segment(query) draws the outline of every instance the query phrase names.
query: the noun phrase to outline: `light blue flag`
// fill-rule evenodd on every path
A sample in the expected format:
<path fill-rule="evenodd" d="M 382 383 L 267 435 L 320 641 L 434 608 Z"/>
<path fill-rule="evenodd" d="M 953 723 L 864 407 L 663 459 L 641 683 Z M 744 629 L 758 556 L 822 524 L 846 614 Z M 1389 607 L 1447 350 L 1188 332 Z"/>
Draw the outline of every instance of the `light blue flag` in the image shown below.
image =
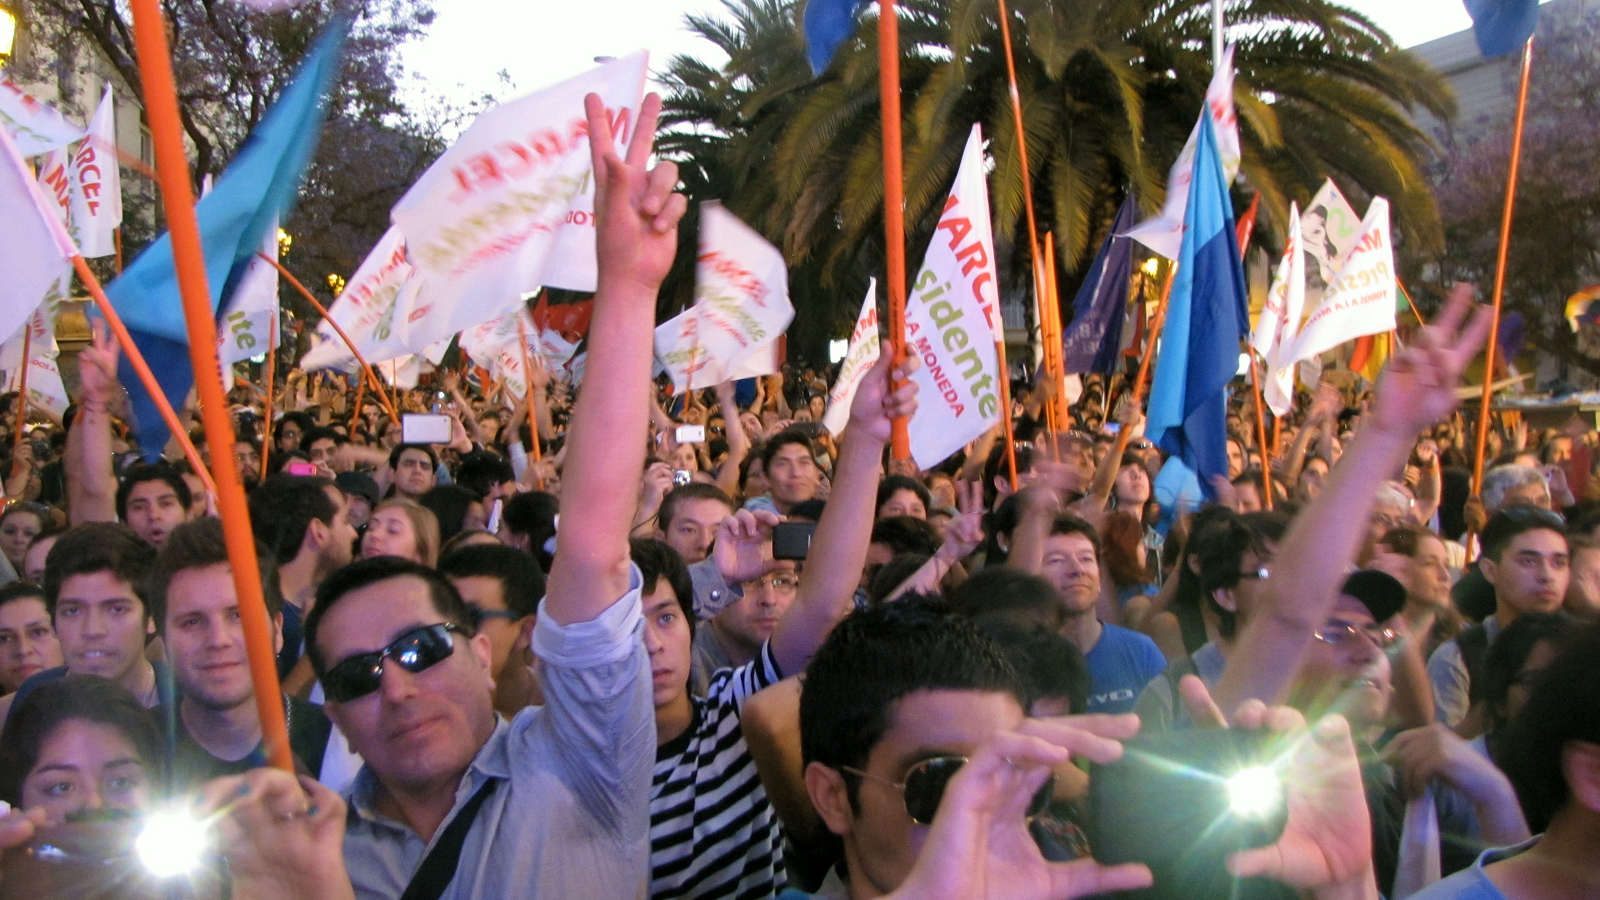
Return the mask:
<path fill-rule="evenodd" d="M 340 49 L 350 23 L 342 18 L 332 23 L 308 54 L 297 75 L 270 108 L 211 190 L 196 206 L 213 315 L 224 306 L 274 223 L 286 218 L 304 171 L 314 154 L 325 113 L 325 95 L 339 69 Z M 179 407 L 193 384 L 187 329 L 174 264 L 170 234 L 162 234 L 105 290 L 172 405 Z M 129 391 L 141 453 L 146 460 L 158 458 L 170 435 L 157 407 L 124 356 L 118 376 Z"/>
<path fill-rule="evenodd" d="M 858 11 L 867 4 L 868 0 L 807 0 L 803 14 L 803 21 L 808 60 L 815 75 L 820 75 L 829 66 L 838 46 L 850 38 L 855 29 L 855 18 Z"/>
<path fill-rule="evenodd" d="M 1226 388 L 1239 369 L 1240 340 L 1248 330 L 1247 295 L 1229 193 L 1209 116 L 1202 115 L 1180 253 L 1150 394 L 1147 431 L 1160 447 L 1197 474 L 1208 497 L 1212 494 L 1211 476 L 1228 473 L 1226 453 Z"/>

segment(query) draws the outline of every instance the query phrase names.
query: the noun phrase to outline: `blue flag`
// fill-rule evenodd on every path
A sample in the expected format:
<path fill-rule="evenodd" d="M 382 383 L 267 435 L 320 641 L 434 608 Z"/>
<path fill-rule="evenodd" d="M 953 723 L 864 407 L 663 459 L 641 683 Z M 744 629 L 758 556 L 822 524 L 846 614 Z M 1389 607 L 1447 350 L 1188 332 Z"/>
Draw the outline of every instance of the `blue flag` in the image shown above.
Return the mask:
<path fill-rule="evenodd" d="M 808 60 L 815 75 L 819 75 L 828 68 L 839 45 L 850 38 L 855 29 L 855 17 L 858 11 L 867 4 L 868 0 L 807 0 L 803 15 L 804 32 L 807 45 Z"/>
<path fill-rule="evenodd" d="M 1494 57 L 1520 50 L 1537 27 L 1539 0 L 1465 0 L 1465 6 L 1473 22 L 1473 32 L 1481 54 L 1485 57 Z"/>
<path fill-rule="evenodd" d="M 1247 296 L 1229 193 L 1209 116 L 1204 116 L 1196 147 L 1181 249 L 1150 393 L 1147 432 L 1165 450 L 1198 475 L 1204 492 L 1211 496 L 1210 477 L 1228 472 L 1226 453 L 1226 388 L 1240 367 L 1240 341 L 1248 329 Z"/>
<path fill-rule="evenodd" d="M 285 216 L 295 196 L 302 174 L 314 154 L 324 115 L 326 93 L 339 69 L 339 51 L 350 23 L 343 19 L 332 24 L 313 46 L 299 72 L 244 143 L 214 187 L 196 206 L 213 314 L 223 307 L 276 221 Z M 173 407 L 178 408 L 194 383 L 188 337 L 169 234 L 161 235 L 105 290 Z M 128 388 L 141 454 L 148 461 L 159 456 L 170 435 L 155 403 L 124 356 L 119 368 L 119 378 Z"/>
<path fill-rule="evenodd" d="M 1112 226 L 1075 298 L 1072 323 L 1063 334 L 1063 356 L 1066 373 L 1096 372 L 1110 375 L 1116 369 L 1132 271 L 1132 240 L 1124 234 L 1134 226 L 1135 204 L 1130 194 L 1121 206 Z"/>

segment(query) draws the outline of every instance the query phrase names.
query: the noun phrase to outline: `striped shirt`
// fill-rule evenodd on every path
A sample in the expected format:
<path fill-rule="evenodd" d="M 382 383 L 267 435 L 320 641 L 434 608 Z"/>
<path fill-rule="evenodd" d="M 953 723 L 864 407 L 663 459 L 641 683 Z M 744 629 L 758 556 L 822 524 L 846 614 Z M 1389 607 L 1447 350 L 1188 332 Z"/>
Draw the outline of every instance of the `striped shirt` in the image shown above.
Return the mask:
<path fill-rule="evenodd" d="M 769 646 L 764 646 L 758 658 L 742 667 L 718 670 L 711 679 L 706 698 L 692 697 L 693 720 L 684 734 L 658 748 L 650 796 L 651 896 L 656 900 L 683 898 L 774 898 L 785 886 L 781 827 L 769 803 L 740 728 L 740 712 L 747 698 L 782 678 Z"/>

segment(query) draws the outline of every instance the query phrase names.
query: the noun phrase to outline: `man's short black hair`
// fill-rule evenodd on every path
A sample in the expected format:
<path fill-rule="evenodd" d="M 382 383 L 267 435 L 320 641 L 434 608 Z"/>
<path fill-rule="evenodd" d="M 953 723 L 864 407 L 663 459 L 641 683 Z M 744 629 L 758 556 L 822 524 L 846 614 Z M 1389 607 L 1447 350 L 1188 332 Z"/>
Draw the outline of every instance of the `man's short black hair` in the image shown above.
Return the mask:
<path fill-rule="evenodd" d="M 539 564 L 530 554 L 501 544 L 471 544 L 456 549 L 441 559 L 437 570 L 447 578 L 488 577 L 496 579 L 500 582 L 506 607 L 520 618 L 535 614 L 546 589 L 546 576 Z"/>
<path fill-rule="evenodd" d="M 291 411 L 282 415 L 273 426 L 272 435 L 274 445 L 278 442 L 286 425 L 293 422 L 301 429 L 302 435 L 314 427 L 314 421 L 307 413 L 300 411 Z"/>
<path fill-rule="evenodd" d="M 496 453 L 486 450 L 475 450 L 463 455 L 460 459 L 454 479 L 455 483 L 470 490 L 480 499 L 485 498 L 493 488 L 506 482 L 516 480 L 513 468 L 507 460 Z"/>
<path fill-rule="evenodd" d="M 544 492 L 535 491 L 514 494 L 504 504 L 502 510 L 502 522 L 507 530 L 513 534 L 527 537 L 530 543 L 529 551 L 547 572 L 551 561 L 550 555 L 545 548 L 546 541 L 556 534 L 555 518 L 559 511 L 559 503 L 554 495 Z"/>
<path fill-rule="evenodd" d="M 181 524 L 173 530 L 157 554 L 146 580 L 146 602 L 158 631 L 164 635 L 166 626 L 167 593 L 172 579 L 179 572 L 221 564 L 232 564 L 220 520 L 212 516 Z M 282 610 L 282 598 L 278 588 L 277 566 L 265 547 L 258 542 L 256 551 L 260 582 L 269 618 L 275 618 Z"/>
<path fill-rule="evenodd" d="M 466 488 L 456 484 L 435 485 L 416 499 L 417 503 L 434 513 L 439 526 L 441 541 L 448 541 L 461 531 L 467 514 L 473 504 L 482 502 L 482 498 Z"/>
<path fill-rule="evenodd" d="M 657 515 L 657 527 L 665 534 L 676 512 L 676 508 L 679 503 L 694 500 L 713 500 L 723 503 L 728 509 L 730 516 L 736 509 L 734 502 L 721 489 L 714 485 L 691 481 L 687 484 L 679 485 L 667 492 L 661 501 Z"/>
<path fill-rule="evenodd" d="M 770 471 L 771 461 L 783 447 L 790 445 L 799 445 L 804 446 L 810 455 L 815 459 L 815 448 L 809 436 L 802 430 L 791 427 L 769 437 L 761 450 L 761 458 L 764 472 L 770 477 Z"/>
<path fill-rule="evenodd" d="M 653 538 L 635 538 L 630 540 L 630 554 L 633 562 L 639 568 L 642 579 L 642 593 L 649 593 L 655 590 L 659 582 L 663 581 L 672 588 L 688 624 L 692 635 L 697 624 L 694 612 L 694 599 L 692 579 L 682 558 L 669 544 Z"/>
<path fill-rule="evenodd" d="M 951 607 L 958 613 L 977 620 L 997 619 L 1031 627 L 1060 630 L 1064 617 L 1059 593 L 1051 583 L 1040 576 L 1007 566 L 991 565 L 978 570 L 949 593 Z"/>
<path fill-rule="evenodd" d="M 930 490 L 918 480 L 905 475 L 889 475 L 881 481 L 878 487 L 874 510 L 880 509 L 896 492 L 904 490 L 913 492 L 921 501 L 925 511 L 931 511 L 932 503 L 932 498 Z"/>
<path fill-rule="evenodd" d="M 941 543 L 936 529 L 927 521 L 910 516 L 896 516 L 878 520 L 872 528 L 870 542 L 889 547 L 893 555 L 915 553 L 931 556 L 937 553 Z"/>
<path fill-rule="evenodd" d="M 177 467 L 163 461 L 152 464 L 138 463 L 130 467 L 121 475 L 115 499 L 115 507 L 118 518 L 126 522 L 126 507 L 129 496 L 136 486 L 145 482 L 162 481 L 172 487 L 180 504 L 186 509 L 191 505 L 193 498 L 190 488 Z"/>
<path fill-rule="evenodd" d="M 1043 699 L 1060 698 L 1067 700 L 1070 714 L 1082 714 L 1086 712 L 1091 683 L 1086 657 L 1077 646 L 1054 630 L 1037 627 L 1026 627 L 1000 618 L 987 617 L 977 620 L 977 627 L 1006 653 L 1027 688 L 1030 703 Z"/>
<path fill-rule="evenodd" d="M 1574 741 L 1600 745 L 1600 679 L 1593 674 L 1600 669 L 1600 624 L 1590 624 L 1563 642 L 1554 661 L 1533 680 L 1527 702 L 1513 719 L 1503 742 L 1498 764 L 1513 784 L 1530 830 L 1536 834 L 1546 831 L 1553 816 L 1571 799 L 1571 789 L 1565 778 L 1563 760 L 1564 749 Z"/>
<path fill-rule="evenodd" d="M 391 452 L 389 458 L 389 469 L 397 469 L 402 454 L 407 450 L 418 450 L 424 452 L 428 457 L 431 469 L 436 469 L 439 461 L 436 453 L 431 445 L 419 443 L 403 443 L 396 446 Z"/>
<path fill-rule="evenodd" d="M 109 572 L 114 579 L 130 585 L 144 608 L 145 615 L 150 614 L 143 584 L 156 555 L 155 549 L 124 524 L 97 522 L 79 525 L 63 533 L 47 554 L 43 581 L 46 603 L 53 618 L 60 591 L 65 580 L 75 576 Z"/>
<path fill-rule="evenodd" d="M 268 548 L 269 557 L 277 564 L 282 565 L 294 559 L 300 552 L 309 524 L 313 519 L 331 525 L 338 508 L 330 493 L 339 491 L 334 480 L 319 476 L 300 476 L 278 473 L 260 484 L 249 494 L 248 505 L 254 536 Z"/>
<path fill-rule="evenodd" d="M 318 643 L 319 629 L 327 613 L 341 598 L 354 591 L 390 579 L 409 576 L 420 579 L 427 585 L 432 605 L 442 621 L 455 625 L 464 634 L 471 636 L 477 633 L 477 617 L 448 579 L 429 567 L 399 557 L 385 556 L 356 561 L 335 571 L 317 587 L 315 605 L 305 619 L 304 627 L 306 651 L 319 678 L 325 675 L 330 662 L 322 657 Z"/>
<path fill-rule="evenodd" d="M 1198 582 L 1203 601 L 1218 617 L 1218 628 L 1223 637 L 1232 638 L 1238 632 L 1237 614 L 1220 606 L 1215 599 L 1216 590 L 1235 588 L 1243 578 L 1243 558 L 1246 553 L 1254 553 L 1258 558 L 1268 555 L 1269 546 L 1282 540 L 1288 526 L 1288 518 L 1280 512 L 1263 511 L 1243 514 L 1231 514 L 1208 523 L 1191 541 L 1187 553 L 1196 557 L 1199 565 Z"/>
<path fill-rule="evenodd" d="M 1526 532 L 1543 529 L 1555 532 L 1565 540 L 1567 528 L 1564 519 L 1554 512 L 1537 507 L 1521 505 L 1515 505 L 1501 510 L 1490 517 L 1483 530 L 1481 540 L 1484 556 L 1497 563 L 1501 561 L 1501 556 L 1517 536 Z"/>
<path fill-rule="evenodd" d="M 985 462 L 983 470 L 983 486 L 985 507 L 993 508 L 998 492 L 995 481 L 1002 476 L 1009 478 L 1009 465 L 1006 460 L 1006 448 L 1004 442 L 997 442 Z M 1031 470 L 1033 462 L 1033 447 L 1029 444 L 1017 443 L 1013 449 L 1017 473 L 1021 474 Z"/>
<path fill-rule="evenodd" d="M 314 443 L 321 440 L 333 440 L 335 447 L 346 443 L 347 439 L 331 427 L 315 426 L 303 432 L 299 449 L 309 454 Z"/>
<path fill-rule="evenodd" d="M 843 767 L 862 768 L 888 728 L 895 703 L 918 691 L 945 690 L 1006 694 L 1026 709 L 1027 691 L 1004 652 L 965 618 L 954 614 L 938 597 L 916 595 L 849 614 L 834 629 L 807 666 L 800 706 L 801 749 L 804 763 L 818 762 L 842 773 L 854 809 L 860 782 Z"/>
<path fill-rule="evenodd" d="M 1085 519 L 1072 513 L 1064 512 L 1057 515 L 1053 521 L 1049 532 L 1050 536 L 1058 536 L 1076 534 L 1081 535 L 1091 543 L 1095 552 L 1097 561 L 1103 554 L 1103 545 L 1099 534 L 1095 526 Z"/>

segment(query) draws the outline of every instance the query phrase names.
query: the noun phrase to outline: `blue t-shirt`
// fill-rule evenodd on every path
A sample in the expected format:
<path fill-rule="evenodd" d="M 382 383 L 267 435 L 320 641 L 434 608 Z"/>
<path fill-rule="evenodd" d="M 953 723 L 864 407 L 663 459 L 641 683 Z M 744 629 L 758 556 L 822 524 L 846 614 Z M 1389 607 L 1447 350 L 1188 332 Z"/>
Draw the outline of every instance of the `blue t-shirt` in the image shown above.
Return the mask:
<path fill-rule="evenodd" d="M 1485 865 L 1518 855 L 1537 843 L 1538 836 L 1518 845 L 1485 851 L 1471 867 L 1433 884 L 1413 896 L 1413 900 L 1507 900 L 1505 894 L 1489 879 L 1484 870 Z"/>
<path fill-rule="evenodd" d="M 1131 712 L 1141 690 L 1154 678 L 1162 674 L 1166 666 L 1166 661 L 1154 641 L 1146 635 L 1112 624 L 1103 624 L 1103 634 L 1086 656 L 1090 680 L 1090 690 L 1087 712 L 1115 714 Z"/>

